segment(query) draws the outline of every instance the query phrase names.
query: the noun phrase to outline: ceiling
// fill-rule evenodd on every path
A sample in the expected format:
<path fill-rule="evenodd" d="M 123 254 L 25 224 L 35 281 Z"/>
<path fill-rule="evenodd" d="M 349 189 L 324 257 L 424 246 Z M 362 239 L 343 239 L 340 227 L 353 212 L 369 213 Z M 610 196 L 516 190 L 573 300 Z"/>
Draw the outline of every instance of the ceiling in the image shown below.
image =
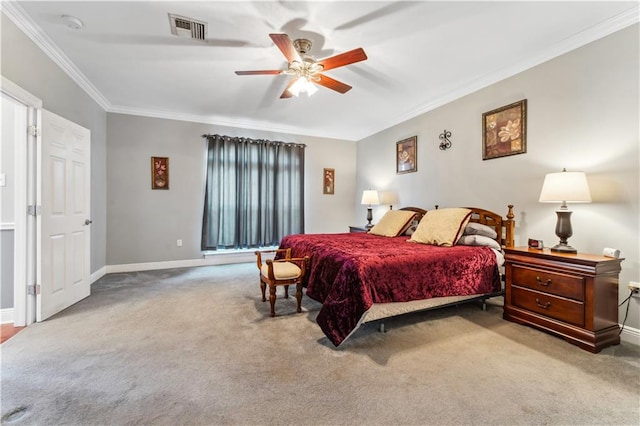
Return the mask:
<path fill-rule="evenodd" d="M 637 22 L 639 2 L 573 2 L 457 2 L 314 1 L 310 2 L 270 1 L 193 2 L 163 1 L 139 2 L 83 1 L 25 1 L 3 4 L 4 12 L 108 111 L 286 133 L 352 140 L 359 140 Z M 344 95 L 323 87 L 311 97 L 279 99 L 290 77 L 283 75 L 237 76 L 235 70 L 286 69 L 286 60 L 269 37 L 270 33 L 288 33 L 291 39 L 307 38 L 314 42 L 310 53 L 319 59 L 362 47 L 369 58 L 365 61 L 327 71 L 326 75 L 354 87 Z M 208 23 L 207 42 L 178 37 L 170 33 L 169 12 Z M 61 18 L 62 14 L 80 18 L 83 29 L 71 29 Z"/>

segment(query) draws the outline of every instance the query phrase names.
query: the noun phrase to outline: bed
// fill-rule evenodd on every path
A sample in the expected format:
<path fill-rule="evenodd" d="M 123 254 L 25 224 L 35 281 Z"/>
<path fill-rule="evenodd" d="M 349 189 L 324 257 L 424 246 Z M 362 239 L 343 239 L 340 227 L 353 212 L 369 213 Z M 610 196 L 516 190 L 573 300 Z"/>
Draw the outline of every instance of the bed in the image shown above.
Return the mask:
<path fill-rule="evenodd" d="M 502 294 L 500 267 L 504 259 L 499 251 L 484 245 L 453 245 L 449 247 L 411 242 L 417 235 L 403 230 L 400 236 L 381 236 L 368 233 L 320 234 L 302 234 L 285 236 L 280 243 L 280 248 L 291 248 L 293 257 L 310 257 L 305 280 L 307 296 L 323 304 L 316 320 L 323 332 L 335 346 L 339 346 L 364 323 L 402 314 L 447 305 L 485 299 Z M 509 204 L 506 218 L 489 210 L 468 207 L 462 208 L 470 211 L 467 223 L 476 223 L 494 230 L 497 248 L 513 246 L 514 231 L 513 206 Z M 408 207 L 399 210 L 415 214 L 406 228 L 419 233 L 426 219 L 435 215 L 420 208 Z"/>

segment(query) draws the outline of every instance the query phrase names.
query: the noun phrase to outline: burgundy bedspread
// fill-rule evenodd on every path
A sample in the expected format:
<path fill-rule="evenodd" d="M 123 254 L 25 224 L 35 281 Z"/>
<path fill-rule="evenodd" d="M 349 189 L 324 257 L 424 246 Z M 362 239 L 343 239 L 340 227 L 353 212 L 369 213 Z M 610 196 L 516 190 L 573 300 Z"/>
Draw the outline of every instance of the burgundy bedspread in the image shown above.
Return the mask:
<path fill-rule="evenodd" d="M 293 257 L 310 256 L 307 280 L 307 295 L 323 304 L 316 320 L 327 337 L 337 346 L 356 328 L 361 317 L 374 303 L 400 302 L 446 296 L 484 294 L 500 290 L 499 274 L 494 252 L 490 248 L 465 246 L 443 247 L 408 242 L 406 236 L 391 238 L 361 233 L 340 234 L 311 234 L 286 236 L 281 241 L 280 248 L 291 247 Z"/>

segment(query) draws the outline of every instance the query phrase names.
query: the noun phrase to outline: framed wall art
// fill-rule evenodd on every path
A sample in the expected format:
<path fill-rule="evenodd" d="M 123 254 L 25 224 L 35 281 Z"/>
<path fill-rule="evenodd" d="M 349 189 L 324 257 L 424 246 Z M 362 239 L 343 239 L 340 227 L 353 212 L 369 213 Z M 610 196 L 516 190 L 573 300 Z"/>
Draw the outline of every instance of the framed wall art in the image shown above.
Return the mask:
<path fill-rule="evenodd" d="M 332 195 L 334 194 L 335 186 L 335 170 L 331 168 L 323 168 L 323 194 L 327 194 Z"/>
<path fill-rule="evenodd" d="M 483 160 L 496 158 L 518 154 L 526 153 L 526 116 L 527 100 L 525 99 L 506 106 L 487 112 L 482 115 L 483 137 L 482 141 L 483 156 Z"/>
<path fill-rule="evenodd" d="M 397 174 L 409 173 L 410 172 L 417 172 L 417 135 L 409 138 L 396 142 L 396 170 Z"/>
<path fill-rule="evenodd" d="M 152 189 L 169 189 L 169 157 L 151 157 Z"/>

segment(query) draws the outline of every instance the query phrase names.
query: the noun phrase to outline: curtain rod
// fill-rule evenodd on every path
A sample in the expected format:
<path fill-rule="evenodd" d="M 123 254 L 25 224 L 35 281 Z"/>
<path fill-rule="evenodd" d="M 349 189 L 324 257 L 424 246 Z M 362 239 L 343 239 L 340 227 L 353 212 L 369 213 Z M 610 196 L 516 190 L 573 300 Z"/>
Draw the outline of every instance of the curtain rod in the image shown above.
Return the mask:
<path fill-rule="evenodd" d="M 239 139 L 244 141 L 248 141 L 250 143 L 271 143 L 280 144 L 298 147 L 306 148 L 306 144 L 291 142 L 275 141 L 271 141 L 267 139 L 254 139 L 243 137 L 230 136 L 215 134 L 203 134 L 202 137 L 205 138 L 221 138 L 229 140 L 232 139 Z"/>

